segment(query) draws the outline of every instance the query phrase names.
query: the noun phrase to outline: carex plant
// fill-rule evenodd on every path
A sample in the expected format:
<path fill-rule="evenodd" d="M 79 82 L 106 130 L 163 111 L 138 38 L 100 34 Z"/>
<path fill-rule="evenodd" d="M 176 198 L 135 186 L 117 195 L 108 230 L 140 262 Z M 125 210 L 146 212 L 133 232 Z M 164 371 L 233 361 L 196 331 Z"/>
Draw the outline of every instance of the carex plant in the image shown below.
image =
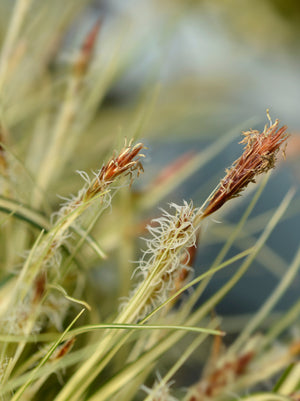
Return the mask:
<path fill-rule="evenodd" d="M 167 174 L 162 174 L 156 188 L 157 177 L 144 191 L 134 193 L 134 184 L 143 181 L 144 161 L 151 152 L 138 137 L 148 135 L 143 123 L 125 132 L 119 140 L 97 120 L 99 104 L 128 61 L 119 57 L 119 42 L 112 41 L 113 55 L 109 61 L 96 58 L 95 49 L 103 21 L 98 20 L 85 35 L 79 48 L 68 58 L 67 67 L 55 66 L 65 32 L 84 5 L 78 1 L 62 9 L 59 2 L 36 4 L 29 0 L 20 0 L 15 3 L 3 40 L 0 64 L 0 175 L 1 245 L 0 305 L 0 392 L 2 400 L 90 400 L 135 400 L 170 401 L 231 400 L 247 393 L 246 400 L 299 400 L 300 367 L 297 361 L 300 350 L 298 337 L 274 347 L 275 339 L 299 318 L 299 301 L 260 334 L 259 328 L 296 277 L 300 262 L 300 250 L 274 290 L 261 307 L 247 322 L 232 342 L 225 347 L 223 323 L 214 311 L 217 305 L 247 271 L 292 202 L 293 190 L 287 193 L 276 210 L 270 214 L 257 240 L 248 248 L 225 260 L 226 255 L 248 219 L 276 164 L 279 151 L 283 153 L 289 137 L 286 126 L 281 126 L 277 118 L 273 124 L 267 111 L 268 122 L 261 131 L 250 129 L 243 133 L 241 156 L 234 162 L 203 204 L 197 205 L 191 201 L 173 202 L 161 209 L 156 208 L 156 218 L 145 220 L 145 210 L 159 199 L 158 189 L 163 181 L 163 194 L 198 169 L 206 158 L 203 153 L 166 167 Z M 229 202 L 233 205 L 249 184 L 253 190 L 257 181 L 257 189 L 239 222 L 229 233 L 222 249 L 212 264 L 199 272 L 195 267 L 197 247 L 216 213 Z M 175 379 L 194 355 L 199 355 L 199 381 L 178 386 Z M 209 297 L 199 300 L 215 274 L 234 263 L 238 266 L 227 281 Z M 232 135 L 220 139 L 206 152 L 213 157 L 232 139 Z M 255 386 L 275 377 L 273 389 L 257 394 Z M 136 237 L 142 237 L 143 248 L 133 262 Z M 73 170 L 84 180 L 73 185 Z M 63 196 L 64 202 L 57 205 L 56 192 Z M 107 271 L 113 272 L 113 284 L 107 280 Z M 37 31 L 45 34 L 36 36 L 34 47 L 31 41 Z M 115 289 L 124 285 L 127 294 Z M 172 351 L 181 349 L 175 360 Z M 91 280 L 97 270 L 100 279 Z M 150 106 L 142 101 L 142 110 Z M 30 19 L 35 11 L 37 19 Z"/>

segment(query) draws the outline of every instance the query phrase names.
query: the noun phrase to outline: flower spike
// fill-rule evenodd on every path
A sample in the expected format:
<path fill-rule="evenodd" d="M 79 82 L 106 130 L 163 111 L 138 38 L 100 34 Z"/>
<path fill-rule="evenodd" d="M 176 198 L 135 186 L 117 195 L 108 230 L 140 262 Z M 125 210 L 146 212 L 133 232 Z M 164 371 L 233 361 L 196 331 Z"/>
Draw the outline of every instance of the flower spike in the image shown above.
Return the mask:
<path fill-rule="evenodd" d="M 232 167 L 226 170 L 226 175 L 221 181 L 219 187 L 212 197 L 202 216 L 204 218 L 218 210 L 224 203 L 233 198 L 238 197 L 241 193 L 251 182 L 255 182 L 256 176 L 267 172 L 275 166 L 276 158 L 278 152 L 281 146 L 285 143 L 289 136 L 286 132 L 287 126 L 279 127 L 279 122 L 278 118 L 273 124 L 267 110 L 267 115 L 270 122 L 270 126 L 266 125 L 262 133 L 257 130 L 251 130 L 243 133 L 244 137 L 240 143 L 245 144 L 243 154 L 233 163 Z"/>

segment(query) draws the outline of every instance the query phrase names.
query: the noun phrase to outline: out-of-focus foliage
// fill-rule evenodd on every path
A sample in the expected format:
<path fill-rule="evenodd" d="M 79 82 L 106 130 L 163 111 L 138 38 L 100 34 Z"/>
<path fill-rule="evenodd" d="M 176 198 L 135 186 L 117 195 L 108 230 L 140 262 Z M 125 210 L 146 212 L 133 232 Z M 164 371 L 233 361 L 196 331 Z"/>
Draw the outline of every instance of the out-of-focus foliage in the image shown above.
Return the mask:
<path fill-rule="evenodd" d="M 269 121 L 265 129 L 252 115 L 272 106 L 271 115 L 299 116 L 289 105 L 295 101 L 286 88 L 286 80 L 274 86 L 272 80 L 294 66 L 297 31 L 296 12 L 286 13 L 287 3 L 260 1 L 108 1 L 104 2 L 74 1 L 7 0 L 0 3 L 0 394 L 2 401 L 33 400 L 39 401 L 162 400 L 166 401 L 231 400 L 233 393 L 242 396 L 273 379 L 273 393 L 247 396 L 248 401 L 296 399 L 299 388 L 299 298 L 296 290 L 300 261 L 299 238 L 284 225 L 289 219 L 295 224 L 299 210 L 299 200 L 290 184 L 297 183 L 297 174 L 279 167 L 285 164 L 276 158 L 286 139 L 285 128 L 279 128 L 279 121 Z M 237 138 L 241 130 L 247 130 L 244 153 L 223 176 L 222 170 L 241 154 Z M 278 168 L 271 181 L 268 176 L 251 185 L 258 174 L 265 173 L 276 164 Z M 249 294 L 238 286 L 240 281 L 253 288 L 255 313 Z M 293 146 L 285 152 L 297 162 L 297 142 L 290 137 Z M 275 310 L 281 299 L 287 300 L 284 314 Z M 297 85 L 297 70 L 291 78 L 293 90 Z M 227 306 L 227 316 L 220 318 L 223 305 Z M 233 212 L 238 213 L 235 221 L 226 218 Z M 214 212 L 221 225 L 209 217 Z M 249 189 L 235 199 L 250 182 Z M 279 239 L 275 245 L 271 241 L 277 235 Z M 230 335 L 223 341 L 224 330 Z"/>

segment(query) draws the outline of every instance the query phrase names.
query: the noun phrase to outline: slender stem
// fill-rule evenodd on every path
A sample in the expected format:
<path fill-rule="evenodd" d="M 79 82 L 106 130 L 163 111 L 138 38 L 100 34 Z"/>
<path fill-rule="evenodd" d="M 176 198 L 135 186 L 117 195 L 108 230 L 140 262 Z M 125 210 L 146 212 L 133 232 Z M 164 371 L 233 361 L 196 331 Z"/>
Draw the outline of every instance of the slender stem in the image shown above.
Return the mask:
<path fill-rule="evenodd" d="M 32 0 L 18 0 L 15 4 L 12 16 L 2 49 L 0 63 L 0 93 L 1 91 L 9 68 L 9 64 L 15 43 L 18 36 L 24 20 L 31 4 Z"/>

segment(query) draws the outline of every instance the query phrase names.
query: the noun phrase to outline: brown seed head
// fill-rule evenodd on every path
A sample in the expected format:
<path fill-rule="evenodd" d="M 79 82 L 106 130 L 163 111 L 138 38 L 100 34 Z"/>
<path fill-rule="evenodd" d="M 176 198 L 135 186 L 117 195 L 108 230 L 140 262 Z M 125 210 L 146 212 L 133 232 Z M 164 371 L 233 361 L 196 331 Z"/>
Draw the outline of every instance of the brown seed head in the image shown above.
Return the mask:
<path fill-rule="evenodd" d="M 240 143 L 245 144 L 243 153 L 240 158 L 235 161 L 230 169 L 226 170 L 226 175 L 221 181 L 218 189 L 213 196 L 202 216 L 203 218 L 213 213 L 221 207 L 226 202 L 230 199 L 237 197 L 247 186 L 251 182 L 255 182 L 255 177 L 260 174 L 265 173 L 275 167 L 276 156 L 282 144 L 285 143 L 289 136 L 286 132 L 287 126 L 280 127 L 278 118 L 273 125 L 270 119 L 269 114 L 267 114 L 270 121 L 270 126 L 266 125 L 262 133 L 256 130 L 251 130 L 243 133 L 244 137 Z"/>
<path fill-rule="evenodd" d="M 99 18 L 88 33 L 80 49 L 79 55 L 75 61 L 74 65 L 74 69 L 75 73 L 81 76 L 85 74 L 88 67 L 91 61 L 96 42 L 101 26 L 101 21 Z"/>
<path fill-rule="evenodd" d="M 85 197 L 89 199 L 106 188 L 106 186 L 113 182 L 116 178 L 122 174 L 129 175 L 136 171 L 137 175 L 144 170 L 140 159 L 145 156 L 141 153 L 140 153 L 144 146 L 141 142 L 133 146 L 129 142 L 129 145 L 124 147 L 121 151 L 117 156 L 111 158 L 101 169 L 95 181 L 91 184 L 86 193 Z"/>

